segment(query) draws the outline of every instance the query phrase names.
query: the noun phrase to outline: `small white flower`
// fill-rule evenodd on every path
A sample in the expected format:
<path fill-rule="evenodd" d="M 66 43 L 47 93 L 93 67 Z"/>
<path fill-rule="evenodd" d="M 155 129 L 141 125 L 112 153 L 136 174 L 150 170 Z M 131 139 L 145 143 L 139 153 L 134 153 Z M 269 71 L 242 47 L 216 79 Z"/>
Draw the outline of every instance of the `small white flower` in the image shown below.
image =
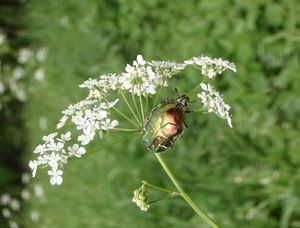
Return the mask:
<path fill-rule="evenodd" d="M 43 62 L 46 60 L 48 53 L 48 49 L 44 47 L 39 49 L 38 50 L 36 53 L 36 57 L 38 61 Z"/>
<path fill-rule="evenodd" d="M 35 177 L 36 176 L 37 168 L 39 164 L 36 160 L 31 161 L 29 162 L 29 166 L 32 171 L 32 177 Z"/>
<path fill-rule="evenodd" d="M 40 68 L 36 70 L 34 74 L 35 79 L 38 81 L 43 81 L 45 77 L 45 70 L 42 68 Z"/>
<path fill-rule="evenodd" d="M 30 198 L 30 194 L 28 190 L 29 189 L 23 189 L 21 192 L 21 198 L 24 200 L 28 200 Z"/>
<path fill-rule="evenodd" d="M 16 199 L 12 199 L 10 202 L 10 207 L 15 211 L 19 211 L 21 207 L 20 202 Z"/>
<path fill-rule="evenodd" d="M 68 27 L 70 22 L 69 21 L 69 17 L 66 15 L 65 15 L 61 17 L 59 21 L 59 24 L 64 27 Z"/>
<path fill-rule="evenodd" d="M 137 188 L 134 192 L 134 195 L 132 199 L 132 203 L 133 202 L 143 211 L 147 211 L 150 207 L 150 206 L 147 202 L 147 191 L 144 186 L 143 184 L 138 190 Z"/>
<path fill-rule="evenodd" d="M 133 63 L 135 64 L 133 65 L 145 65 L 146 63 L 146 61 L 144 61 L 143 56 L 139 54 L 138 56 L 137 54 L 137 61 Z"/>
<path fill-rule="evenodd" d="M 71 132 L 67 132 L 66 134 L 62 134 L 61 137 L 60 141 L 63 142 L 65 142 L 71 140 Z"/>
<path fill-rule="evenodd" d="M 39 126 L 41 130 L 47 130 L 48 128 L 48 121 L 46 117 L 42 116 L 39 118 Z"/>
<path fill-rule="evenodd" d="M 51 185 L 60 185 L 62 182 L 63 181 L 62 176 L 63 173 L 62 170 L 54 169 L 55 170 L 50 170 L 49 169 L 48 174 L 50 177 L 50 181 Z"/>
<path fill-rule="evenodd" d="M 32 56 L 33 53 L 28 49 L 27 48 L 24 48 L 20 49 L 20 50 L 18 54 L 18 62 L 22 64 L 23 64 L 29 61 Z"/>
<path fill-rule="evenodd" d="M 69 153 L 71 155 L 73 155 L 79 158 L 84 154 L 86 153 L 86 151 L 84 147 L 79 147 L 79 145 L 78 144 L 74 144 L 72 147 L 68 147 Z"/>
<path fill-rule="evenodd" d="M 44 152 L 46 147 L 45 144 L 41 144 L 39 145 L 35 148 L 34 153 L 41 154 Z"/>
<path fill-rule="evenodd" d="M 46 144 L 48 152 L 49 151 L 57 151 L 55 152 L 62 151 L 60 150 L 64 147 L 64 143 L 62 142 L 57 142 L 57 143 L 53 140 L 51 141 L 47 144 Z"/>
<path fill-rule="evenodd" d="M 58 163 L 60 160 L 60 155 L 56 153 L 52 152 L 48 158 L 48 163 L 52 169 L 57 169 L 58 167 Z"/>
<path fill-rule="evenodd" d="M 64 115 L 60 120 L 58 124 L 57 125 L 57 129 L 59 129 L 63 127 L 68 119 L 68 116 Z"/>
<path fill-rule="evenodd" d="M 19 228 L 19 226 L 15 221 L 11 220 L 10 222 L 9 220 L 9 224 L 10 228 Z"/>
<path fill-rule="evenodd" d="M 6 193 L 5 193 L 1 196 L 0 201 L 1 205 L 6 205 L 10 202 L 11 198 L 10 194 Z"/>
<path fill-rule="evenodd" d="M 25 88 L 21 87 L 18 88 L 18 89 L 13 92 L 17 93 L 15 94 L 18 100 L 22 102 L 25 102 L 27 99 L 27 94 L 25 90 Z"/>
<path fill-rule="evenodd" d="M 36 211 L 32 211 L 30 214 L 31 220 L 34 222 L 38 222 L 39 220 L 39 213 Z"/>
<path fill-rule="evenodd" d="M 1 31 L 0 32 L 0 46 L 3 45 L 6 39 L 6 35 Z"/>
<path fill-rule="evenodd" d="M 23 184 L 28 184 L 30 180 L 30 175 L 27 173 L 23 173 L 21 179 Z"/>
<path fill-rule="evenodd" d="M 35 184 L 34 187 L 34 193 L 37 198 L 43 198 L 44 196 L 44 192 L 43 187 L 39 184 Z"/>
<path fill-rule="evenodd" d="M 101 129 L 105 130 L 109 130 L 114 128 L 120 123 L 116 120 L 111 121 L 110 119 L 106 119 L 106 121 L 102 122 L 102 124 Z"/>
<path fill-rule="evenodd" d="M 13 69 L 12 75 L 14 80 L 18 80 L 22 78 L 25 74 L 25 72 L 23 68 L 21 67 L 17 67 Z"/>
<path fill-rule="evenodd" d="M 52 133 L 47 136 L 45 136 L 41 139 L 43 139 L 43 141 L 47 142 L 51 142 L 57 135 L 57 132 L 53 133 Z"/>
<path fill-rule="evenodd" d="M 78 137 L 78 141 L 81 142 L 82 145 L 86 145 L 89 144 L 90 141 L 93 140 L 94 136 L 95 136 L 95 132 L 90 132 L 87 134 L 85 133 L 81 135 Z"/>
<path fill-rule="evenodd" d="M 4 93 L 5 91 L 5 87 L 2 81 L 0 81 L 0 95 Z"/>
<path fill-rule="evenodd" d="M 9 209 L 7 208 L 3 208 L 2 210 L 2 214 L 4 218 L 10 218 L 11 217 L 11 213 Z"/>

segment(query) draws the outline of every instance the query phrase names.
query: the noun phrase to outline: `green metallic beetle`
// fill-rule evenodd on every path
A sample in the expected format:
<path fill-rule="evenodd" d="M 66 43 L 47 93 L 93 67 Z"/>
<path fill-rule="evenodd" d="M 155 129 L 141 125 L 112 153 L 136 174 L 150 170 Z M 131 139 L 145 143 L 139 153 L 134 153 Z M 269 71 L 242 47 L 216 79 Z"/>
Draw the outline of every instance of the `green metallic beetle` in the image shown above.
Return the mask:
<path fill-rule="evenodd" d="M 188 113 L 192 112 L 187 106 L 189 103 L 189 97 L 182 95 L 176 99 L 172 99 L 168 98 L 164 101 L 160 103 L 157 107 L 153 108 L 149 115 L 145 120 L 143 124 L 142 129 L 143 133 L 142 140 L 145 146 L 156 153 L 165 151 L 166 150 L 173 146 L 178 137 L 183 131 L 183 126 L 187 127 L 187 126 L 184 120 L 184 113 Z"/>

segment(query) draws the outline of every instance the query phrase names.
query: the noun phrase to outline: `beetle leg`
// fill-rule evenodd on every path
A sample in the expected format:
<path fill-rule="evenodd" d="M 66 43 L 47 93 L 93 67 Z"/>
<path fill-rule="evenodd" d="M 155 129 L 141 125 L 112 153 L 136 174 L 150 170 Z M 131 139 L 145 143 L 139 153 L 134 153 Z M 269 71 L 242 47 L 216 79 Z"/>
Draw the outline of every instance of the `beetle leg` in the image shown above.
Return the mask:
<path fill-rule="evenodd" d="M 183 121 L 184 125 L 187 129 L 188 127 L 188 126 L 186 122 L 185 121 L 184 119 Z"/>
<path fill-rule="evenodd" d="M 186 113 L 192 113 L 194 111 L 192 110 L 188 108 L 187 108 L 183 111 Z"/>

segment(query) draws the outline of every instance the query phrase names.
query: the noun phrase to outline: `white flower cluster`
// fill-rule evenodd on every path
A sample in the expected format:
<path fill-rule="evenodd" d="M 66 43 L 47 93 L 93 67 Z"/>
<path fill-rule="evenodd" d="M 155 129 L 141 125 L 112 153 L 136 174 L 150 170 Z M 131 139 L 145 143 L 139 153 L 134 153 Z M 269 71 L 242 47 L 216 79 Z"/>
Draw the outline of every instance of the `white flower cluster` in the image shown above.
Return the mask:
<path fill-rule="evenodd" d="M 140 96 L 152 95 L 156 93 L 158 88 L 168 86 L 168 82 L 173 76 L 181 71 L 186 67 L 190 65 L 199 65 L 205 77 L 213 78 L 225 70 L 229 69 L 236 71 L 234 64 L 220 59 L 214 59 L 207 57 L 195 57 L 189 60 L 179 63 L 167 61 L 145 61 L 141 55 L 138 55 L 132 65 L 127 65 L 124 72 L 120 74 L 109 74 L 103 75 L 98 79 L 89 79 L 80 85 L 81 88 L 87 88 L 90 94 L 83 100 L 73 105 L 71 105 L 64 111 L 62 117 L 57 125 L 57 129 L 62 129 L 68 120 L 74 124 L 77 130 L 81 132 L 77 139 L 77 143 L 66 146 L 65 143 L 71 139 L 71 132 L 62 135 L 56 140 L 57 132 L 44 137 L 44 143 L 38 146 L 34 152 L 38 154 L 38 158 L 30 162 L 29 166 L 32 170 L 34 177 L 39 166 L 52 168 L 48 172 L 50 179 L 50 183 L 60 185 L 62 182 L 62 172 L 61 167 L 67 162 L 69 157 L 81 157 L 85 152 L 84 146 L 90 143 L 98 132 L 101 136 L 103 131 L 108 131 L 119 125 L 119 121 L 110 119 L 110 112 L 119 100 L 117 99 L 111 102 L 107 101 L 111 91 L 124 91 L 132 93 L 132 95 Z M 214 112 L 222 118 L 226 119 L 231 127 L 231 119 L 228 111 L 230 107 L 224 103 L 222 98 L 217 91 L 213 90 L 209 85 L 201 84 L 203 91 L 199 96 L 208 112 Z M 22 59 L 29 55 L 24 51 Z"/>
<path fill-rule="evenodd" d="M 106 131 L 115 128 L 119 124 L 117 120 L 111 120 L 109 117 L 110 113 L 109 112 L 110 109 L 115 106 L 118 101 L 118 99 L 112 102 L 103 102 L 99 103 L 97 100 L 94 99 L 90 100 L 84 100 L 74 105 L 70 105 L 67 110 L 63 111 L 63 116 L 60 122 L 57 126 L 58 129 L 63 127 L 65 123 L 70 116 L 72 122 L 75 124 L 77 130 L 81 130 L 82 134 L 78 137 L 78 141 L 83 145 L 87 145 L 94 137 L 97 132 L 102 131 Z"/>
<path fill-rule="evenodd" d="M 32 170 L 32 176 L 35 177 L 36 173 L 38 167 L 41 166 L 45 167 L 50 166 L 51 170 L 48 171 L 48 175 L 50 176 L 50 182 L 53 186 L 54 184 L 60 185 L 62 182 L 62 176 L 63 172 L 59 168 L 63 163 L 67 163 L 68 154 L 64 147 L 65 147 L 65 143 L 71 139 L 71 133 L 67 132 L 66 134 L 61 134 L 60 138 L 56 138 L 57 133 L 52 133 L 47 136 L 44 136 L 43 139 L 44 143 L 37 146 L 34 151 L 38 156 L 37 160 L 30 161 L 29 166 Z"/>
<path fill-rule="evenodd" d="M 221 74 L 224 70 L 229 69 L 237 72 L 234 64 L 222 59 L 215 59 L 208 57 L 201 56 L 199 57 L 195 57 L 182 63 L 178 63 L 170 61 L 145 61 L 142 55 L 138 55 L 132 65 L 126 64 L 125 71 L 118 75 L 114 74 L 102 75 L 99 80 L 95 79 L 89 79 L 79 86 L 82 88 L 88 88 L 90 92 L 89 98 L 95 98 L 95 99 L 104 97 L 109 90 L 123 90 L 128 91 L 136 95 L 152 95 L 156 94 L 157 88 L 164 86 L 164 87 L 168 86 L 168 81 L 175 75 L 190 65 L 196 65 L 201 66 L 201 73 L 209 78 L 214 78 L 217 74 Z"/>
<path fill-rule="evenodd" d="M 127 91 L 131 92 L 136 95 L 140 96 L 141 95 L 154 95 L 158 87 L 164 86 L 164 87 L 168 86 L 168 80 L 174 75 L 178 73 L 185 68 L 186 64 L 184 64 L 168 61 L 151 61 L 149 62 L 145 61 L 141 55 L 138 55 L 136 61 L 134 61 L 132 66 L 128 64 L 127 65 L 124 72 L 120 75 L 119 80 L 120 88 Z"/>
<path fill-rule="evenodd" d="M 183 62 L 188 65 L 196 65 L 201 67 L 201 73 L 211 79 L 215 77 L 219 74 L 221 74 L 224 70 L 229 69 L 235 72 L 236 72 L 236 68 L 235 64 L 223 59 L 219 58 L 212 58 L 205 56 L 202 56 L 198 57 L 194 57 L 189 60 Z"/>
<path fill-rule="evenodd" d="M 134 191 L 134 195 L 132 199 L 132 203 L 133 202 L 143 211 L 147 211 L 150 207 L 150 206 L 147 202 L 147 191 L 143 184 L 142 186 Z"/>
<path fill-rule="evenodd" d="M 118 121 L 109 119 L 110 114 L 109 109 L 113 107 L 118 101 L 118 100 L 111 102 L 100 102 L 94 99 L 90 100 L 86 99 L 68 107 L 63 113 L 64 114 L 57 125 L 57 129 L 63 128 L 69 117 L 76 127 L 76 129 L 82 131 L 82 134 L 77 137 L 78 143 L 66 145 L 66 142 L 71 141 L 71 132 L 66 133 L 57 138 L 58 133 L 56 132 L 43 137 L 44 143 L 37 146 L 33 153 L 38 155 L 37 159 L 30 161 L 29 166 L 32 171 L 32 176 L 35 177 L 38 166 L 46 167 L 50 167 L 48 174 L 50 177 L 50 183 L 53 185 L 60 185 L 63 181 L 62 177 L 63 173 L 61 169 L 63 165 L 67 163 L 69 157 L 75 157 L 79 158 L 86 153 L 84 146 L 90 143 L 98 131 L 107 131 L 114 128 L 118 125 Z"/>
<path fill-rule="evenodd" d="M 15 221 L 20 221 L 20 211 L 22 207 L 23 202 L 35 197 L 39 199 L 39 201 L 43 203 L 46 201 L 45 198 L 44 191 L 41 185 L 39 184 L 35 184 L 33 185 L 33 189 L 28 189 L 28 185 L 30 181 L 30 175 L 27 173 L 23 173 L 21 179 L 22 182 L 24 186 L 22 190 L 16 194 L 12 195 L 11 193 L 5 192 L 0 196 L 0 210 L 2 214 L 3 218 L 5 218 L 8 222 L 8 223 L 11 228 L 17 228 L 21 226 Z M 30 214 L 30 216 L 33 222 L 37 222 L 39 219 L 39 214 L 35 209 L 31 209 Z"/>
<path fill-rule="evenodd" d="M 40 48 L 35 52 L 27 47 L 25 47 L 18 50 L 17 56 L 17 60 L 18 64 L 13 66 L 7 63 L 3 63 L 3 67 L 0 62 L 0 110 L 7 103 L 12 99 L 16 99 L 21 102 L 26 102 L 28 98 L 27 84 L 24 80 L 25 76 L 32 74 L 32 70 L 35 70 L 34 76 L 38 81 L 42 81 L 45 77 L 45 70 L 41 67 L 42 63 L 46 60 L 47 56 L 47 48 Z M 3 41 L 2 45 L 9 45 L 5 38 L 5 34 L 0 31 L 0 47 Z"/>
<path fill-rule="evenodd" d="M 214 90 L 214 88 L 209 84 L 201 83 L 200 85 L 203 91 L 197 95 L 201 100 L 203 104 L 203 108 L 208 112 L 213 112 L 223 119 L 227 120 L 229 126 L 232 127 L 232 123 L 230 113 L 229 115 L 230 106 L 224 102 L 222 97 L 219 93 L 218 91 Z"/>
<path fill-rule="evenodd" d="M 168 86 L 168 80 L 174 75 L 178 73 L 187 65 L 174 62 L 166 61 L 152 61 L 148 62 L 143 59 L 142 55 L 138 55 L 136 59 L 132 65 L 126 64 L 125 71 L 119 75 L 114 74 L 102 75 L 99 80 L 94 79 L 90 79 L 84 82 L 80 87 L 83 88 L 88 88 L 90 92 L 89 98 L 100 98 L 104 97 L 109 90 L 123 90 L 128 91 L 138 96 L 143 95 L 154 95 L 158 87 L 163 86 Z"/>

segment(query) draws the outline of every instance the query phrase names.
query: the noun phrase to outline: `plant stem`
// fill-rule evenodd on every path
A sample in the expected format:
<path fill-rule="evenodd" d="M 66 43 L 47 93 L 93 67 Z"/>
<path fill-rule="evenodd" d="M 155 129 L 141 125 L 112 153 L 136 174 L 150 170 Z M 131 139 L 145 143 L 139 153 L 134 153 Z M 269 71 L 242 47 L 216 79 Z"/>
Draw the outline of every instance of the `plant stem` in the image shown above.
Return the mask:
<path fill-rule="evenodd" d="M 122 96 L 123 97 L 125 102 L 132 113 L 139 125 L 141 125 L 141 124 L 138 118 L 133 110 L 126 97 L 123 92 L 121 92 Z"/>
<path fill-rule="evenodd" d="M 189 96 L 198 88 L 200 84 L 196 84 L 198 85 L 194 87 L 187 95 L 188 96 Z"/>
<path fill-rule="evenodd" d="M 134 94 L 132 93 L 134 92 L 131 92 L 132 100 L 137 113 L 137 115 L 140 121 L 143 122 L 143 120 L 141 116 L 140 112 L 137 105 Z"/>
<path fill-rule="evenodd" d="M 204 82 L 205 82 L 205 76 L 202 81 L 198 84 L 188 93 L 187 92 L 187 96 L 191 95 L 199 86 L 200 88 L 200 84 Z"/>
<path fill-rule="evenodd" d="M 155 107 L 158 101 L 158 99 L 162 89 L 162 86 L 161 86 L 158 91 L 155 97 L 155 101 L 154 102 L 153 107 Z"/>
<path fill-rule="evenodd" d="M 165 192 L 171 194 L 174 192 L 175 191 L 173 191 L 163 188 L 157 186 L 149 183 L 145 181 L 142 181 L 143 184 L 152 188 L 159 191 Z"/>
<path fill-rule="evenodd" d="M 219 228 L 219 226 L 202 211 L 197 205 L 183 189 L 167 165 L 164 160 L 159 153 L 155 153 L 155 154 L 157 158 L 164 170 L 171 180 L 181 195 L 182 197 L 197 214 L 208 224 L 212 227 L 215 228 Z"/>
<path fill-rule="evenodd" d="M 129 132 L 137 132 L 142 131 L 140 129 L 136 129 L 122 128 L 114 128 L 111 130 L 115 130 Z"/>
<path fill-rule="evenodd" d="M 139 95 L 139 99 L 140 105 L 142 116 L 142 121 L 144 121 L 145 120 L 143 108 L 142 100 L 141 95 Z"/>
<path fill-rule="evenodd" d="M 118 108 L 112 107 L 114 110 L 122 116 L 129 121 L 134 125 L 138 127 L 140 126 L 132 120 L 127 116 L 117 109 Z"/>

